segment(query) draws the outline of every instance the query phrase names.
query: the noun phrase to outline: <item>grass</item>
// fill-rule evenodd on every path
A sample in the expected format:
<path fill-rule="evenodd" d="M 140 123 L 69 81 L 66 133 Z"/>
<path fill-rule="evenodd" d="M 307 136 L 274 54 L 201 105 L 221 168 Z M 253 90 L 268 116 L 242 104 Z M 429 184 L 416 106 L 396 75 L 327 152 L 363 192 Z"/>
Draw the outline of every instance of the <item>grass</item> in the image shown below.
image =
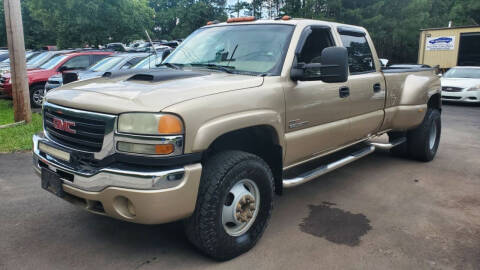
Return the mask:
<path fill-rule="evenodd" d="M 40 114 L 34 113 L 32 115 L 32 122 L 28 124 L 21 125 L 2 129 L 0 129 L 0 153 L 20 151 L 31 150 L 33 145 L 32 142 L 32 135 L 42 130 L 42 119 Z M 14 122 L 13 109 L 11 100 L 6 100 L 0 99 L 0 125 L 8 124 Z"/>

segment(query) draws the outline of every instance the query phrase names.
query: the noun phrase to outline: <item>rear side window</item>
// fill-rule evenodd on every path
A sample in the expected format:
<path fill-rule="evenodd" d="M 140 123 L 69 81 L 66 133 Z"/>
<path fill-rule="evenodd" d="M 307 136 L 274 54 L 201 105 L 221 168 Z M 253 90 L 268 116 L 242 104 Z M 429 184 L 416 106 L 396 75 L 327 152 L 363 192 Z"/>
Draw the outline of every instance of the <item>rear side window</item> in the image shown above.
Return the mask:
<path fill-rule="evenodd" d="M 364 35 L 354 35 L 339 33 L 344 47 L 346 47 L 348 51 L 348 60 L 350 73 L 353 74 L 372 72 L 376 71 L 375 70 L 375 66 L 371 50 L 366 38 Z"/>
<path fill-rule="evenodd" d="M 88 67 L 89 65 L 90 67 L 90 59 L 89 55 L 81 55 L 72 58 L 66 62 L 63 66 L 69 69 L 83 69 Z"/>

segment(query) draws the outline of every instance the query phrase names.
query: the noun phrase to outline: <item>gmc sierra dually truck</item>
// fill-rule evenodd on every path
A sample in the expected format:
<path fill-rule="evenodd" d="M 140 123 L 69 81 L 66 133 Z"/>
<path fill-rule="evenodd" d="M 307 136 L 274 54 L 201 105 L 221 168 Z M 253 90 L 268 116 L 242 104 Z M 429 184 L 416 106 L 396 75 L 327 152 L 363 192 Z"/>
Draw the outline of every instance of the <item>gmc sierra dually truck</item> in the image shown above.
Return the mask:
<path fill-rule="evenodd" d="M 322 21 L 299 19 L 258 20 L 246 17 L 219 23 L 213 22 L 195 31 L 156 69 L 106 74 L 101 78 L 75 82 L 51 91 L 46 95 L 43 107 L 44 131 L 34 136 L 33 160 L 35 171 L 40 175 L 42 188 L 93 213 L 142 224 L 157 224 L 183 220 L 188 238 L 202 252 L 218 260 L 227 260 L 248 251 L 259 240 L 265 229 L 272 211 L 274 194 L 281 194 L 283 189 L 300 185 L 373 152 L 377 148 L 390 149 L 393 154 L 423 161 L 432 161 L 438 148 L 441 130 L 440 80 L 430 68 L 383 70 L 368 32 L 361 27 Z M 373 140 L 386 132 L 390 141 Z"/>

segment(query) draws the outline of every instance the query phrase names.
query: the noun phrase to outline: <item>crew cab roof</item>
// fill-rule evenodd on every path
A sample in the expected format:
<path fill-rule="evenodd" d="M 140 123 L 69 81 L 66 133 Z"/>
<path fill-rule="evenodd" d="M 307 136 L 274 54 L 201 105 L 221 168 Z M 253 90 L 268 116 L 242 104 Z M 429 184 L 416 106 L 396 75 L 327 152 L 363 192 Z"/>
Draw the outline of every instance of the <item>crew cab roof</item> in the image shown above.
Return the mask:
<path fill-rule="evenodd" d="M 327 26 L 331 28 L 346 27 L 358 30 L 367 33 L 367 31 L 365 28 L 358 26 L 338 23 L 327 21 L 316 20 L 299 18 L 292 18 L 288 20 L 280 20 L 282 19 L 275 20 L 269 20 L 259 19 L 251 21 L 239 22 L 234 22 L 230 23 L 224 22 L 204 26 L 201 28 L 215 27 L 229 25 L 248 25 L 269 24 L 276 24 L 291 25 L 304 27 L 310 25 L 323 25 Z"/>

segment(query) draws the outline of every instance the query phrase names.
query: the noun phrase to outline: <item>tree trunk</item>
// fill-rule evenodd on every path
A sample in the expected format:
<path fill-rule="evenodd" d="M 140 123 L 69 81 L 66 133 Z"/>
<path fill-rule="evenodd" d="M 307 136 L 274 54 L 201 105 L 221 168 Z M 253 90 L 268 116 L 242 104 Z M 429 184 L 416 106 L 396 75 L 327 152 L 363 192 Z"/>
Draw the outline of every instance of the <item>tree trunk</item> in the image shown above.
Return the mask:
<path fill-rule="evenodd" d="M 28 80 L 26 68 L 26 60 L 22 19 L 20 0 L 4 0 L 4 4 L 6 27 L 7 37 L 9 52 L 11 72 L 11 79 L 13 100 L 14 112 L 14 119 L 16 123 L 23 120 L 27 123 L 31 121 L 30 97 Z"/>

